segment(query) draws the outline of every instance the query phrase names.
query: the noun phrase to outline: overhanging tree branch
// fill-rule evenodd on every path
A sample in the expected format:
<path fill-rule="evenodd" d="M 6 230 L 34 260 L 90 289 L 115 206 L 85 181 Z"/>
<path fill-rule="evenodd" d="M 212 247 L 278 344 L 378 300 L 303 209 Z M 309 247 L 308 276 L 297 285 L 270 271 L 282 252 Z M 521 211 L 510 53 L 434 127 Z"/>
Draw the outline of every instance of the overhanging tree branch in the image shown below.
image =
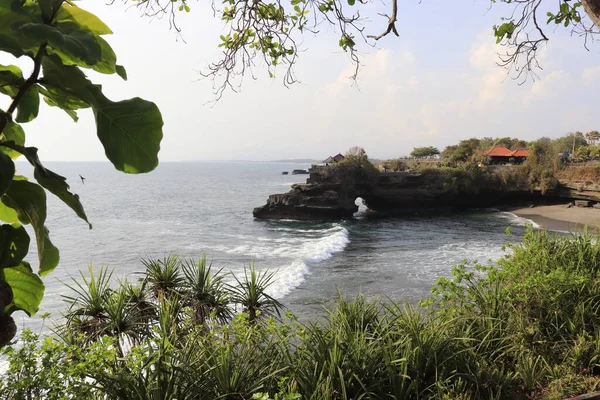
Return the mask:
<path fill-rule="evenodd" d="M 19 90 L 13 99 L 6 112 L 0 113 L 0 133 L 2 133 L 16 109 L 28 90 L 35 84 L 36 84 L 41 70 L 42 58 L 44 57 L 47 44 L 44 44 L 40 46 L 36 55 L 33 59 L 34 63 L 34 68 L 30 76 L 19 88 Z"/>
<path fill-rule="evenodd" d="M 388 25 L 386 30 L 382 33 L 376 36 L 374 35 L 368 35 L 367 37 L 375 40 L 379 40 L 385 36 L 392 32 L 399 38 L 399 34 L 396 28 L 395 24 L 397 20 L 397 12 L 398 8 L 397 3 L 398 0 L 392 0 L 392 12 L 390 17 L 386 14 L 379 14 L 388 18 Z"/>

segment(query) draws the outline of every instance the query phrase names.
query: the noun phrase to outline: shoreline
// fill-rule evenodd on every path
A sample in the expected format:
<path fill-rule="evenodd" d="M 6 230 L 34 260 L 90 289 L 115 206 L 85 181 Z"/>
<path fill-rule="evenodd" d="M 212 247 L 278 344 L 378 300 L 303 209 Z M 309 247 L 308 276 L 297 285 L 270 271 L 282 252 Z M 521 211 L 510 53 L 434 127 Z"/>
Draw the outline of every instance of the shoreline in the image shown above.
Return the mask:
<path fill-rule="evenodd" d="M 531 207 L 516 207 L 506 208 L 505 211 L 510 212 L 520 217 L 528 219 L 534 222 L 547 230 L 565 232 L 583 232 L 586 226 L 591 231 L 600 231 L 600 209 L 579 207 L 567 207 L 567 203 L 558 205 L 543 205 Z"/>

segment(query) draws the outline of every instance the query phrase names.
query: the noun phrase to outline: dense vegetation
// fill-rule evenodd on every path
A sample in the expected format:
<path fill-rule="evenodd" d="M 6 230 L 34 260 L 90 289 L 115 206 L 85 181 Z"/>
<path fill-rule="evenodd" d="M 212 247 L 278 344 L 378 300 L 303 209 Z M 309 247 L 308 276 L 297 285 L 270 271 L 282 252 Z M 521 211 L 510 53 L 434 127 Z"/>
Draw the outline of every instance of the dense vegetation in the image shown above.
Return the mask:
<path fill-rule="evenodd" d="M 463 264 L 455 266 L 451 277 L 438 279 L 431 297 L 418 306 L 359 297 L 349 300 L 340 297 L 318 321 L 301 322 L 288 313 L 277 318 L 280 305 L 265 293 L 271 275 L 257 273 L 252 267 L 241 281 L 228 279 L 219 271 L 213 274 L 205 261 L 195 262 L 172 258 L 145 261 L 146 271 L 143 281 L 110 287 L 108 271 L 101 270 L 73 285 L 74 293 L 65 299 L 69 309 L 57 331 L 62 339 L 41 339 L 31 332 L 23 335 L 24 346 L 5 348 L 11 364 L 6 378 L 0 382 L 0 397 L 9 398 L 184 399 L 345 399 L 349 398 L 498 399 L 557 399 L 594 390 L 600 382 L 600 240 L 587 234 L 567 238 L 529 229 L 521 244 L 510 245 L 508 254 L 495 265 Z"/>
<path fill-rule="evenodd" d="M 11 313 L 21 310 L 31 316 L 37 312 L 44 293 L 43 277 L 55 269 L 59 262 L 59 251 L 52 243 L 46 223 L 46 190 L 58 197 L 92 228 L 79 197 L 71 191 L 64 177 L 44 167 L 38 156 L 38 148 L 25 146 L 26 136 L 22 124 L 30 122 L 38 116 L 41 98 L 48 105 L 62 109 L 76 122 L 79 110 L 90 108 L 94 114 L 98 138 L 104 148 L 106 156 L 118 170 L 128 173 L 141 173 L 151 171 L 157 166 L 163 123 L 160 111 L 154 103 L 138 98 L 113 102 L 103 94 L 102 87 L 91 82 L 81 69 L 87 69 L 106 74 L 116 74 L 125 80 L 127 75 L 123 66 L 117 64 L 117 56 L 103 36 L 113 33 L 101 20 L 69 1 L 59 0 L 0 0 L 0 54 L 7 59 L 25 57 L 32 61 L 34 67 L 27 78 L 17 65 L 0 65 L 0 97 L 7 101 L 8 108 L 0 110 L 0 219 L 3 223 L 0 227 L 0 348 L 14 337 L 16 329 Z M 36 274 L 30 263 L 24 260 L 29 251 L 30 237 L 23 225 L 32 225 L 37 245 L 38 264 Z M 14 159 L 23 156 L 34 168 L 35 184 L 15 172 Z"/>

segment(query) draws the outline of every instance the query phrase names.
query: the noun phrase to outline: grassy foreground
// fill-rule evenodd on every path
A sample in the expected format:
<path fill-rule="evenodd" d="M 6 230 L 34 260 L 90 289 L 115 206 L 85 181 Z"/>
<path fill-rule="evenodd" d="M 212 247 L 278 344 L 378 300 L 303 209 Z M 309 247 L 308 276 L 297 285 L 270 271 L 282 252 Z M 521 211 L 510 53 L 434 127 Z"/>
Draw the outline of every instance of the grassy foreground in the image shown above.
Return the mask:
<path fill-rule="evenodd" d="M 512 245 L 508 255 L 491 268 L 473 264 L 455 266 L 452 277 L 439 279 L 431 297 L 418 306 L 367 300 L 360 295 L 351 300 L 340 298 L 320 319 L 304 324 L 289 314 L 276 316 L 282 306 L 264 292 L 273 277 L 267 273 L 259 274 L 251 267 L 244 279 L 226 285 L 226 276 L 218 272 L 212 274 L 204 260 L 193 262 L 174 258 L 145 262 L 147 270 L 142 283 L 133 285 L 122 281 L 115 290 L 110 288 L 110 274 L 104 270 L 73 285 L 74 295 L 66 299 L 69 305 L 64 324 L 56 329 L 60 339 L 48 338 L 43 341 L 28 331 L 21 336 L 25 346 L 5 349 L 11 367 L 0 382 L 0 398 L 14 399 L 263 399 L 559 399 L 595 390 L 600 382 L 600 241 L 586 233 L 580 236 L 564 237 L 529 229 L 520 245 Z"/>

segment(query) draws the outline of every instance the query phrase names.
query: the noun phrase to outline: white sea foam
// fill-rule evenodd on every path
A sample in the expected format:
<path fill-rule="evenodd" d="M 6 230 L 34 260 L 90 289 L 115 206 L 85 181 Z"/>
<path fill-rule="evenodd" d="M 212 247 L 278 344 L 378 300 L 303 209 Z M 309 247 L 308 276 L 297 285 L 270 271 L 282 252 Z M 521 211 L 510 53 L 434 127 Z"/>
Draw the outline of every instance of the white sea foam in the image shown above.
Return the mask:
<path fill-rule="evenodd" d="M 337 226 L 329 230 L 334 232 L 318 239 L 308 239 L 295 254 L 301 257 L 290 264 L 281 268 L 277 273 L 275 282 L 270 289 L 271 295 L 277 298 L 281 298 L 288 294 L 291 290 L 299 286 L 305 280 L 305 276 L 310 273 L 310 265 L 317 264 L 329 259 L 336 253 L 344 250 L 350 241 L 348 231 L 343 227 Z"/>
<path fill-rule="evenodd" d="M 306 275 L 310 273 L 310 267 L 331 258 L 335 253 L 343 251 L 349 242 L 349 233 L 344 227 L 337 225 L 330 229 L 322 230 L 302 230 L 316 234 L 320 233 L 320 237 L 306 237 L 302 239 L 284 240 L 277 238 L 247 238 L 244 243 L 221 250 L 227 253 L 251 257 L 256 260 L 273 258 L 282 259 L 282 264 L 276 271 L 274 282 L 268 289 L 269 294 L 276 298 L 282 298 L 304 282 Z"/>
<path fill-rule="evenodd" d="M 494 214 L 500 218 L 508 220 L 511 224 L 517 225 L 519 226 L 532 225 L 533 228 L 537 229 L 541 228 L 541 226 L 533 221 L 529 219 L 521 217 L 509 212 L 497 212 L 499 213 Z"/>
<path fill-rule="evenodd" d="M 269 229 L 273 231 L 281 231 L 283 235 L 293 231 L 299 236 L 291 237 L 255 237 L 239 235 L 224 235 L 236 239 L 234 243 L 229 245 L 223 244 L 202 246 L 198 243 L 190 244 L 188 248 L 201 248 L 205 251 L 216 251 L 257 261 L 259 268 L 262 260 L 279 259 L 281 263 L 279 268 L 270 268 L 277 271 L 274 282 L 269 290 L 270 294 L 277 298 L 282 298 L 304 281 L 306 275 L 310 273 L 311 265 L 317 264 L 329 259 L 336 253 L 343 251 L 349 243 L 349 233 L 347 229 L 337 224 L 330 228 L 322 229 L 307 229 L 279 228 Z"/>
<path fill-rule="evenodd" d="M 291 292 L 295 288 L 299 286 L 305 280 L 305 276 L 310 273 L 308 265 L 302 261 L 296 261 L 291 264 L 277 271 L 274 282 L 268 289 L 269 294 L 278 299 L 282 298 Z"/>

